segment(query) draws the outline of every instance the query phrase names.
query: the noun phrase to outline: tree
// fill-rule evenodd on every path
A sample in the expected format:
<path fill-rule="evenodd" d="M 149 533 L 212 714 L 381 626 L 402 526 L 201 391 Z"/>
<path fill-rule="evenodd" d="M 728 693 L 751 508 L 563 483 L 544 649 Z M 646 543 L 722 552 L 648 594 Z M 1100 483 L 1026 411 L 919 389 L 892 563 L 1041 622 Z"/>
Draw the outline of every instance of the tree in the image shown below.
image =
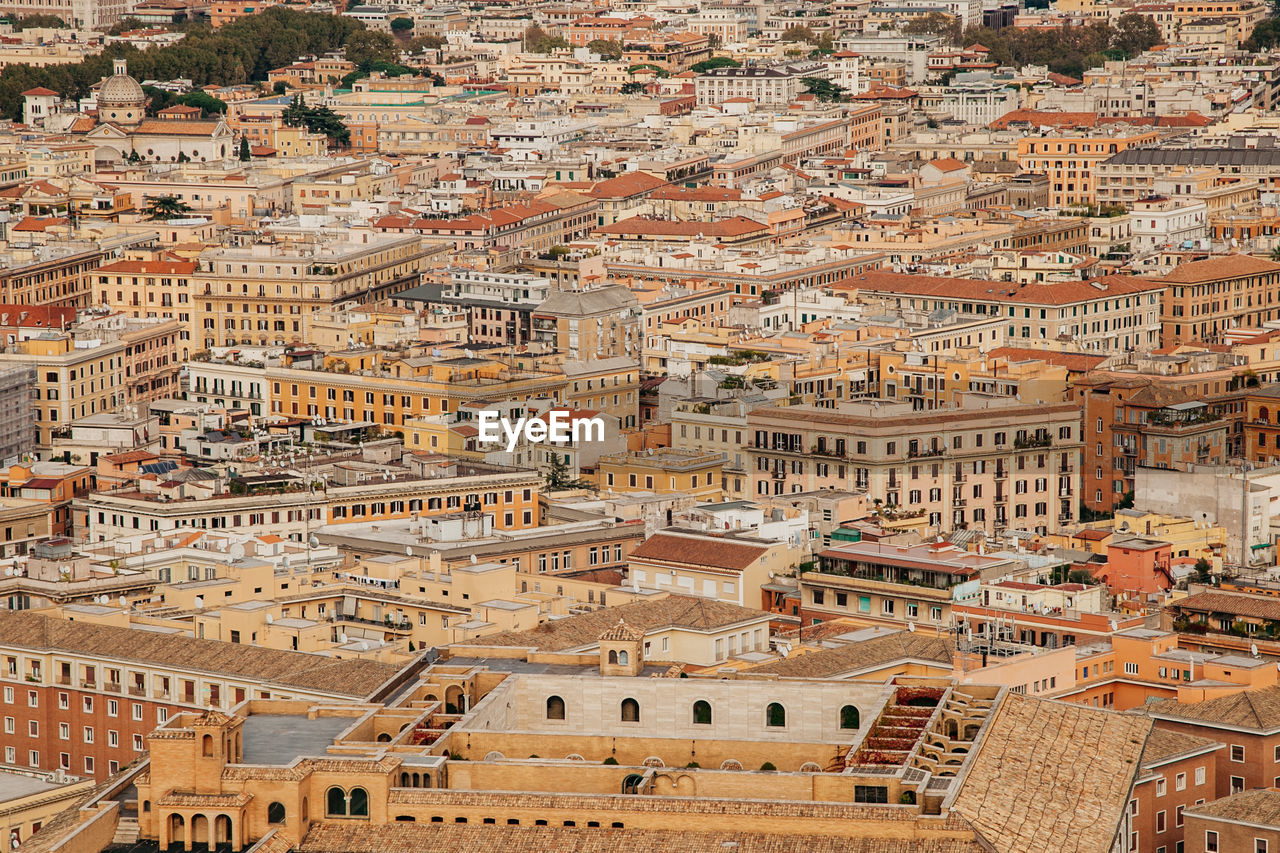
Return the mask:
<path fill-rule="evenodd" d="M 1212 566 L 1206 558 L 1202 557 L 1196 561 L 1194 568 L 1197 582 L 1202 583 L 1209 583 L 1212 578 Z"/>
<path fill-rule="evenodd" d="M 552 36 L 536 24 L 531 24 L 525 31 L 523 38 L 524 49 L 529 52 L 548 54 L 557 49 L 568 48 L 568 43 L 562 36 Z"/>
<path fill-rule="evenodd" d="M 414 20 L 404 17 L 398 17 L 391 20 L 390 27 L 394 35 L 406 35 L 414 29 Z"/>
<path fill-rule="evenodd" d="M 389 62 L 394 62 L 398 57 L 398 49 L 393 38 L 386 33 L 366 30 L 354 32 L 346 42 L 346 59 L 358 66 L 364 63 L 380 59 Z"/>
<path fill-rule="evenodd" d="M 275 95 L 284 95 L 288 90 L 288 85 L 285 81 L 279 80 L 274 83 L 272 88 Z"/>
<path fill-rule="evenodd" d="M 225 114 L 228 106 L 225 102 L 202 91 L 195 91 L 177 98 L 175 102 L 188 106 L 200 108 L 203 114 Z"/>
<path fill-rule="evenodd" d="M 327 106 L 308 106 L 299 93 L 281 115 L 283 121 L 286 125 L 295 127 L 302 126 L 311 132 L 325 134 L 336 146 L 345 147 L 350 143 L 350 132 L 337 114 Z"/>
<path fill-rule="evenodd" d="M 148 198 L 145 209 L 149 221 L 166 221 L 171 219 L 178 218 L 191 211 L 191 207 L 177 197 L 170 195 Z"/>
<path fill-rule="evenodd" d="M 406 50 L 412 53 L 416 53 L 425 50 L 435 50 L 440 48 L 446 44 L 446 40 L 438 35 L 429 33 L 419 36 L 414 36 L 406 46 Z"/>
<path fill-rule="evenodd" d="M 707 36 L 708 42 L 708 46 L 713 50 L 720 48 L 723 43 L 722 37 L 716 33 L 708 33 Z"/>
<path fill-rule="evenodd" d="M 600 39 L 595 39 L 588 42 L 586 46 L 591 51 L 600 55 L 602 59 L 614 61 L 620 60 L 623 56 L 624 52 L 624 45 L 620 40 Z"/>
<path fill-rule="evenodd" d="M 14 32 L 27 29 L 46 28 L 62 29 L 67 27 L 67 23 L 59 16 L 54 14 L 36 14 L 17 17 L 11 22 Z"/>
<path fill-rule="evenodd" d="M 547 491 L 557 491 L 590 488 L 590 485 L 579 479 L 569 477 L 569 472 L 565 461 L 557 452 L 549 452 L 548 457 L 549 467 L 546 477 Z"/>
<path fill-rule="evenodd" d="M 805 42 L 817 44 L 818 38 L 812 29 L 806 25 L 801 24 L 789 27 L 780 35 L 780 40 L 784 42 Z"/>
<path fill-rule="evenodd" d="M 1116 20 L 1110 46 L 1124 53 L 1124 58 L 1136 56 L 1162 42 L 1159 28 L 1150 17 L 1134 12 L 1127 12 L 1120 15 Z"/>
<path fill-rule="evenodd" d="M 958 43 L 962 35 L 962 28 L 958 17 L 941 11 L 933 11 L 926 15 L 914 18 L 901 28 L 903 33 L 910 34 L 933 34 L 942 37 L 952 44 Z"/>
<path fill-rule="evenodd" d="M 1268 49 L 1280 43 L 1280 17 L 1270 17 L 1256 25 L 1245 44 L 1245 48 L 1251 51 L 1258 51 Z"/>
<path fill-rule="evenodd" d="M 728 57 L 713 57 L 710 59 L 693 64 L 690 70 L 700 74 L 713 69 L 723 67 L 740 67 L 740 62 Z"/>
<path fill-rule="evenodd" d="M 107 30 L 107 35 L 120 35 L 122 33 L 145 28 L 145 24 L 139 19 L 135 17 L 125 17 L 116 22 L 112 27 Z"/>
<path fill-rule="evenodd" d="M 814 95 L 819 101 L 828 102 L 842 101 L 847 99 L 847 90 L 843 87 L 821 78 L 806 77 L 801 79 L 801 83 L 805 86 L 806 92 Z"/>
<path fill-rule="evenodd" d="M 644 93 L 645 87 L 645 83 L 637 81 L 631 81 L 623 84 L 620 90 L 623 95 Z"/>
<path fill-rule="evenodd" d="M 247 137 L 242 136 L 240 140 L 238 154 L 238 159 L 243 162 L 247 162 L 251 160 L 251 153 L 249 143 Z"/>

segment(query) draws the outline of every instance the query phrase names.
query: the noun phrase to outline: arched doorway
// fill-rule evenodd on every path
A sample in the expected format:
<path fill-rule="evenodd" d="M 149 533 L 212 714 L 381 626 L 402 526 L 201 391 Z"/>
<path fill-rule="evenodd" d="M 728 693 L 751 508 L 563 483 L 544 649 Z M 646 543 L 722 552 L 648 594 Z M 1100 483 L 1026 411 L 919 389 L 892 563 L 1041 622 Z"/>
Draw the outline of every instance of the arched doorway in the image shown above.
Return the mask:
<path fill-rule="evenodd" d="M 231 818 L 227 815 L 217 815 L 214 821 L 214 838 L 218 846 L 232 846 L 232 823 Z"/>
<path fill-rule="evenodd" d="M 210 846 L 209 819 L 204 815 L 198 814 L 191 817 L 190 825 L 190 837 L 192 847 Z"/>
<path fill-rule="evenodd" d="M 171 845 L 186 846 L 186 828 L 185 821 L 182 815 L 178 814 L 171 814 L 168 819 L 168 838 Z"/>
<path fill-rule="evenodd" d="M 637 794 L 643 781 L 643 777 L 637 774 L 629 774 L 623 779 L 622 790 L 622 794 Z"/>
<path fill-rule="evenodd" d="M 460 686 L 455 685 L 447 688 L 445 692 L 446 713 L 464 713 L 466 709 L 464 705 L 464 693 Z"/>

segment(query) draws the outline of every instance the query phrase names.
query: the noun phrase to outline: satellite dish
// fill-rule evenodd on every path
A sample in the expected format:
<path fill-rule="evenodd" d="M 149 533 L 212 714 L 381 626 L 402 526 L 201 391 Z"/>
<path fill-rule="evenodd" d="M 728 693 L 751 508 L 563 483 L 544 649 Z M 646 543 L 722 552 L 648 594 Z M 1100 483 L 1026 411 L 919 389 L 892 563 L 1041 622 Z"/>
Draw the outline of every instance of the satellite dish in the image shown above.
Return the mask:
<path fill-rule="evenodd" d="M 203 609 L 204 601 L 202 596 L 196 596 L 194 600 L 194 606 L 198 609 Z"/>
<path fill-rule="evenodd" d="M 128 602 L 127 598 L 123 595 L 121 595 L 118 600 L 119 605 L 122 607 L 128 607 Z"/>
<path fill-rule="evenodd" d="M 237 560 L 242 559 L 245 555 L 245 550 L 243 544 L 236 543 L 231 546 L 228 551 L 229 557 L 233 560 Z"/>
<path fill-rule="evenodd" d="M 267 625 L 273 624 L 273 616 L 270 614 L 266 614 L 265 619 Z"/>
<path fill-rule="evenodd" d="M 470 563 L 473 565 L 477 564 L 477 557 L 474 553 L 470 555 Z"/>
<path fill-rule="evenodd" d="M 344 644 L 348 642 L 348 636 L 344 633 L 340 633 L 339 638 L 340 642 Z"/>
<path fill-rule="evenodd" d="M 318 548 L 319 544 L 320 544 L 318 538 L 313 534 L 308 541 L 309 547 L 313 549 Z"/>
<path fill-rule="evenodd" d="M 1255 657 L 1255 658 L 1259 656 L 1258 648 L 1255 642 L 1250 645 L 1250 652 L 1251 656 Z"/>
<path fill-rule="evenodd" d="M 405 553 L 407 557 L 413 557 L 413 551 L 411 546 L 405 546 Z"/>
<path fill-rule="evenodd" d="M 290 567 L 291 559 L 290 555 L 285 554 L 282 558 L 282 566 L 286 569 Z"/>
<path fill-rule="evenodd" d="M 915 623 L 908 623 L 908 628 L 909 632 L 913 633 L 916 631 L 916 627 Z"/>

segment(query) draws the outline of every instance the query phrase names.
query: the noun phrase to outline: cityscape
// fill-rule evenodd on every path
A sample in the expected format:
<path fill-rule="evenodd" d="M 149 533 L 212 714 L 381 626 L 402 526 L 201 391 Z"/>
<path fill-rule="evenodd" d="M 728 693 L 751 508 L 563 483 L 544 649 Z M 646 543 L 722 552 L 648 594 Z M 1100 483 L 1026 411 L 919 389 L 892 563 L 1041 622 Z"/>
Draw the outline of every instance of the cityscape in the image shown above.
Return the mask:
<path fill-rule="evenodd" d="M 9 849 L 29 853 L 1106 853 L 1280 853 L 1280 0 L 0 0 L 0 814 Z"/>

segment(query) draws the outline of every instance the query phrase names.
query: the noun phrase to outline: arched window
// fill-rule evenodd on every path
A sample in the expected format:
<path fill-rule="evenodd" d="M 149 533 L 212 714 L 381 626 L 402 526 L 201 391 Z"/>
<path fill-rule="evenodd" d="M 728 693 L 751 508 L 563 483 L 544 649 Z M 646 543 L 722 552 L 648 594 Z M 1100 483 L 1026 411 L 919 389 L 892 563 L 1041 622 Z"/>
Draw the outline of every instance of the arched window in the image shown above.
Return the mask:
<path fill-rule="evenodd" d="M 786 723 L 786 715 L 785 708 L 778 702 L 768 704 L 766 711 L 766 725 L 770 727 L 785 727 Z"/>
<path fill-rule="evenodd" d="M 333 787 L 327 790 L 326 801 L 326 814 L 329 816 L 347 816 L 347 802 L 345 792 L 340 787 Z"/>
<path fill-rule="evenodd" d="M 359 787 L 354 787 L 349 793 L 350 816 L 355 817 L 367 817 L 369 814 L 369 803 L 367 791 L 363 788 Z"/>
<path fill-rule="evenodd" d="M 267 820 L 269 824 L 283 824 L 286 820 L 286 810 L 284 805 L 279 802 L 273 802 L 269 804 L 267 811 Z"/>
<path fill-rule="evenodd" d="M 618 652 L 618 663 L 624 666 L 629 664 L 629 656 L 627 651 L 623 650 L 623 651 Z"/>
<path fill-rule="evenodd" d="M 551 720 L 563 720 L 566 718 L 564 701 L 561 697 L 553 695 L 546 700 L 546 719 Z"/>
<path fill-rule="evenodd" d="M 211 735 L 205 734 L 202 739 L 202 755 L 205 757 L 213 757 L 213 739 Z"/>
<path fill-rule="evenodd" d="M 640 711 L 638 703 L 634 698 L 627 698 L 622 701 L 620 712 L 621 720 L 625 722 L 639 722 L 640 718 Z"/>
<path fill-rule="evenodd" d="M 712 712 L 710 704 L 704 700 L 697 700 L 693 706 L 693 723 L 699 725 L 710 725 L 712 721 Z"/>
<path fill-rule="evenodd" d="M 860 722 L 860 717 L 858 709 L 852 705 L 844 705 L 840 711 L 840 729 L 855 729 L 859 728 Z"/>
<path fill-rule="evenodd" d="M 618 654 L 616 650 L 610 650 L 608 653 L 608 660 L 609 664 L 618 664 Z"/>

